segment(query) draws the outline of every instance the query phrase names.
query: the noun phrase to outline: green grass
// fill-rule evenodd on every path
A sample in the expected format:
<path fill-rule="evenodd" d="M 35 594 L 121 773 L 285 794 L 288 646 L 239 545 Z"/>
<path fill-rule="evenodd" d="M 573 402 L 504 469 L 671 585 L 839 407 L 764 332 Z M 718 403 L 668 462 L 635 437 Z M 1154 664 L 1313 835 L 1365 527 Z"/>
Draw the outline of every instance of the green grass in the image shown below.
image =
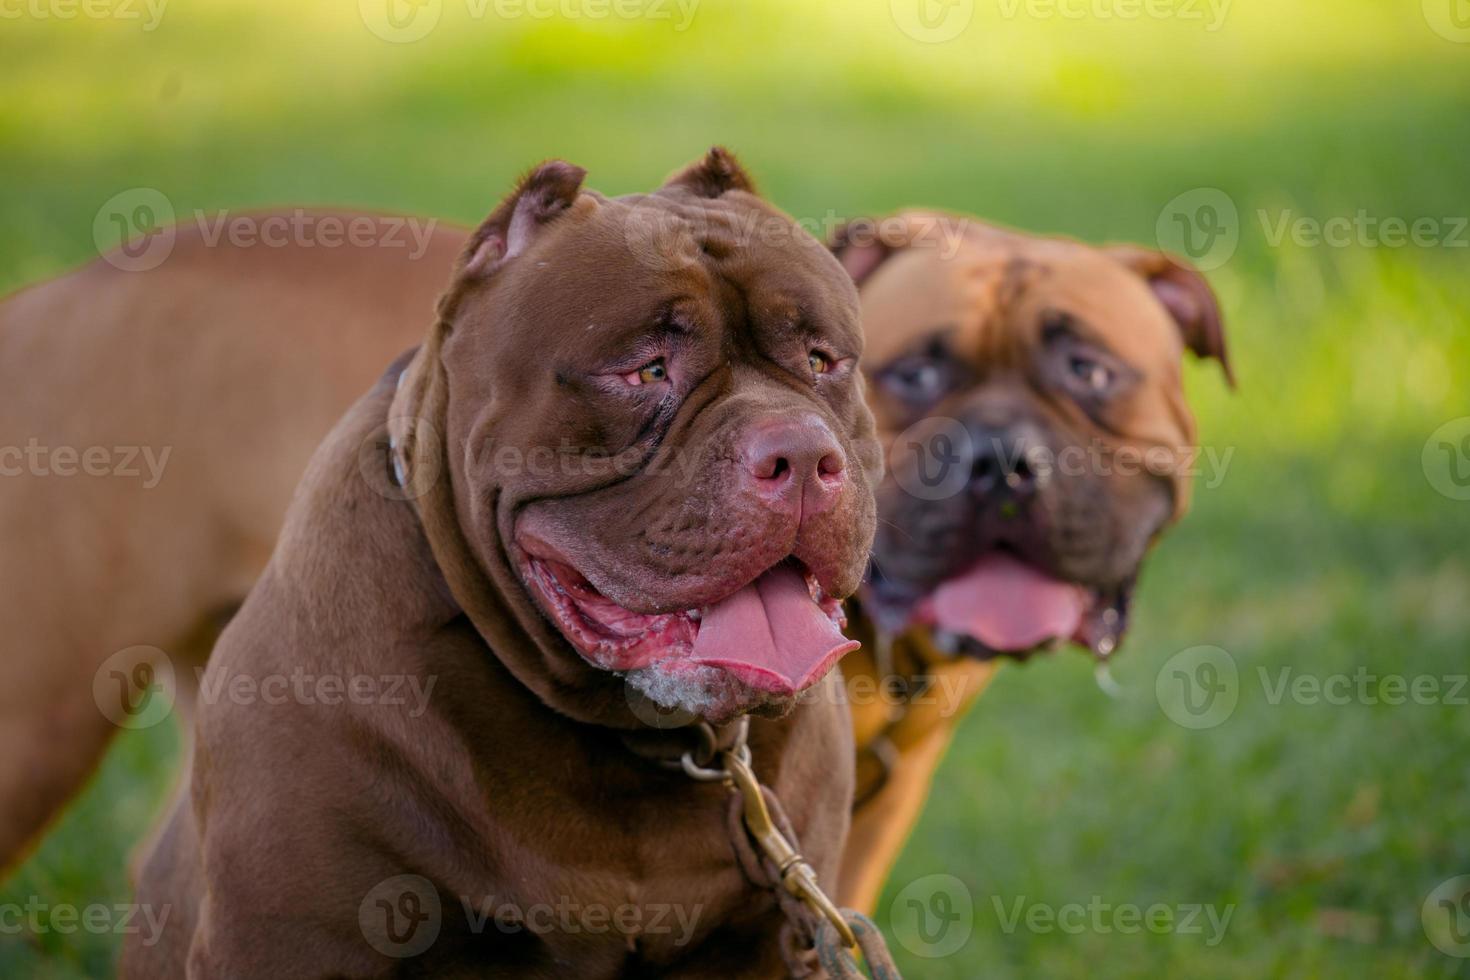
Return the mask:
<path fill-rule="evenodd" d="M 1272 246 L 1256 212 L 1420 218 L 1470 215 L 1470 49 L 1434 35 L 1415 3 L 1235 4 L 1218 33 L 1184 22 L 1006 18 L 985 1 L 959 41 L 921 46 L 894 30 L 887 4 L 705 3 L 686 32 L 655 23 L 470 22 L 453 13 L 422 43 L 390 46 L 367 34 L 350 2 L 304 11 L 283 1 L 177 4 L 154 33 L 119 23 L 6 21 L 0 72 L 0 288 L 17 287 L 94 257 L 93 219 L 102 201 L 130 186 L 158 188 L 178 211 L 307 202 L 373 206 L 475 220 L 529 162 L 559 154 L 589 167 L 591 184 L 612 193 L 641 189 L 715 141 L 736 147 L 774 200 L 799 216 L 856 215 L 917 203 L 964 210 L 1036 230 L 1149 242 L 1165 202 L 1197 186 L 1228 192 L 1242 216 L 1239 250 L 1211 276 L 1224 300 L 1242 389 L 1229 395 L 1212 369 L 1191 366 L 1187 378 L 1206 445 L 1235 452 L 1219 486 L 1198 488 L 1193 514 L 1156 551 L 1139 590 L 1133 634 L 1115 670 L 1124 694 L 1107 700 L 1075 654 L 1005 671 L 966 722 L 883 902 L 883 923 L 904 929 L 909 884 L 943 872 L 960 878 L 974 902 L 968 941 L 952 955 L 930 960 L 894 943 L 910 977 L 1390 977 L 1470 975 L 1426 940 L 1419 906 L 1439 881 L 1470 872 L 1470 706 L 1272 703 L 1278 672 L 1448 677 L 1470 670 L 1470 505 L 1435 492 L 1420 465 L 1424 443 L 1440 424 L 1470 412 L 1470 248 Z M 28 864 L 0 888 L 0 903 L 125 901 L 125 860 L 169 787 L 179 739 L 163 726 L 120 738 L 101 773 Z M 1223 937 L 1004 929 L 996 906 L 1089 904 L 1235 907 Z M 1216 728 L 1184 729 L 1161 711 L 1154 683 L 1170 656 L 1203 643 L 1227 649 L 1239 670 L 1239 706 Z M 0 975 L 70 978 L 108 973 L 116 936 L 0 933 Z"/>

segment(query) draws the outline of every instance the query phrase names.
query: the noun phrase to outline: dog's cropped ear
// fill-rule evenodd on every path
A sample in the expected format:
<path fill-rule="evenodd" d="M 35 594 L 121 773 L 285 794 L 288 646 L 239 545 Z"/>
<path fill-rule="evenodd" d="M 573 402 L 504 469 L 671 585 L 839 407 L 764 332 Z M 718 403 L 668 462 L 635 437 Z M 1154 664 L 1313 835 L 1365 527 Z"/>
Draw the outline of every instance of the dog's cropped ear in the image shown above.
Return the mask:
<path fill-rule="evenodd" d="M 700 197 L 714 199 L 729 191 L 735 190 L 756 193 L 754 183 L 730 151 L 721 146 L 714 146 L 700 159 L 672 175 L 664 184 L 663 188 L 685 188 Z"/>
<path fill-rule="evenodd" d="M 576 199 L 586 174 L 584 169 L 559 160 L 551 160 L 531 170 L 470 237 L 461 256 L 459 274 L 465 278 L 478 278 L 488 275 L 525 250 L 543 226 L 566 210 Z"/>
<path fill-rule="evenodd" d="M 1163 252 L 1129 245 L 1108 246 L 1108 254 L 1142 277 L 1178 326 L 1188 349 L 1201 358 L 1212 358 L 1218 361 L 1231 388 L 1236 387 L 1236 381 L 1228 355 L 1221 310 L 1217 299 L 1203 274 L 1182 260 Z"/>

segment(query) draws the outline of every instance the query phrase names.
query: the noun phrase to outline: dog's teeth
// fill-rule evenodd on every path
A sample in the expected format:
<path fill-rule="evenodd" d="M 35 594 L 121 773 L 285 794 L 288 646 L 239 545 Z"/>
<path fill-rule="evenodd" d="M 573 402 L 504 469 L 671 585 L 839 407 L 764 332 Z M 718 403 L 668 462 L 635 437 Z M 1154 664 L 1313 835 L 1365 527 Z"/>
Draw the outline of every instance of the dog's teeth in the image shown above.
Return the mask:
<path fill-rule="evenodd" d="M 698 622 L 701 620 L 702 616 L 700 609 L 688 609 L 685 614 L 691 621 Z"/>

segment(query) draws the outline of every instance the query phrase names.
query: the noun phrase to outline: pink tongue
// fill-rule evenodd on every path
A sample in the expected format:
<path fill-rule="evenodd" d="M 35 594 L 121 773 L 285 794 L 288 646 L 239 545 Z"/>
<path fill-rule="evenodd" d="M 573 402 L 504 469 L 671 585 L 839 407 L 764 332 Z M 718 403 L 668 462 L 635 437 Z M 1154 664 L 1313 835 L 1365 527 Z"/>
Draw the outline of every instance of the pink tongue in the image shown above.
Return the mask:
<path fill-rule="evenodd" d="M 963 575 L 944 583 L 934 593 L 933 610 L 937 624 L 943 629 L 969 635 L 993 650 L 1011 652 L 1028 650 L 1054 637 L 1069 638 L 1077 631 L 1084 609 L 1084 595 L 1079 587 L 1056 580 L 1004 553 L 990 553 Z"/>
<path fill-rule="evenodd" d="M 694 662 L 724 668 L 752 687 L 773 693 L 792 694 L 819 680 L 836 660 L 860 645 L 846 639 L 831 618 L 815 603 L 801 574 L 782 565 L 766 573 L 731 596 L 704 609 L 690 659 Z"/>

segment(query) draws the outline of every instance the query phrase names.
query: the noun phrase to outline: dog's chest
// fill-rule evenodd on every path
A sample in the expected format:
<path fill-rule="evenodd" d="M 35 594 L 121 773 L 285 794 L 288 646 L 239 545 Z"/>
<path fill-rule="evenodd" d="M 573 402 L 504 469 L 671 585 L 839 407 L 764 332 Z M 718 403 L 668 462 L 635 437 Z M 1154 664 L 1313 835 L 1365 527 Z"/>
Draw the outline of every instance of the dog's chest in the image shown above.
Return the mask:
<path fill-rule="evenodd" d="M 508 955 L 527 964 L 577 963 L 578 977 L 623 976 L 721 954 L 731 932 L 774 936 L 780 924 L 772 896 L 747 880 L 736 863 L 727 823 L 728 793 L 721 785 L 696 783 L 660 772 L 637 773 L 638 759 L 631 772 L 594 771 L 592 777 L 563 782 L 549 777 L 523 789 L 524 797 L 493 834 L 489 868 L 465 887 L 461 903 L 467 944 L 499 963 Z"/>
<path fill-rule="evenodd" d="M 699 782 L 632 752 L 614 732 L 593 732 L 551 716 L 522 689 L 456 684 L 439 708 L 452 707 L 460 723 L 473 719 L 473 736 L 459 740 L 475 751 L 419 761 L 440 768 L 442 801 L 463 817 L 469 833 L 449 832 L 458 846 L 440 854 L 434 878 L 456 897 L 444 924 L 465 964 L 514 969 L 516 976 L 573 975 L 590 978 L 646 975 L 675 967 L 717 976 L 780 975 L 777 937 L 783 921 L 771 893 L 748 880 L 738 862 L 730 831 L 731 791 L 719 782 Z M 847 763 L 851 745 L 840 737 L 845 717 L 823 705 L 801 710 L 779 722 L 758 722 L 751 738 L 758 772 L 782 800 L 804 851 L 825 878 L 834 874 L 851 790 L 850 771 L 823 763 L 828 756 Z"/>

